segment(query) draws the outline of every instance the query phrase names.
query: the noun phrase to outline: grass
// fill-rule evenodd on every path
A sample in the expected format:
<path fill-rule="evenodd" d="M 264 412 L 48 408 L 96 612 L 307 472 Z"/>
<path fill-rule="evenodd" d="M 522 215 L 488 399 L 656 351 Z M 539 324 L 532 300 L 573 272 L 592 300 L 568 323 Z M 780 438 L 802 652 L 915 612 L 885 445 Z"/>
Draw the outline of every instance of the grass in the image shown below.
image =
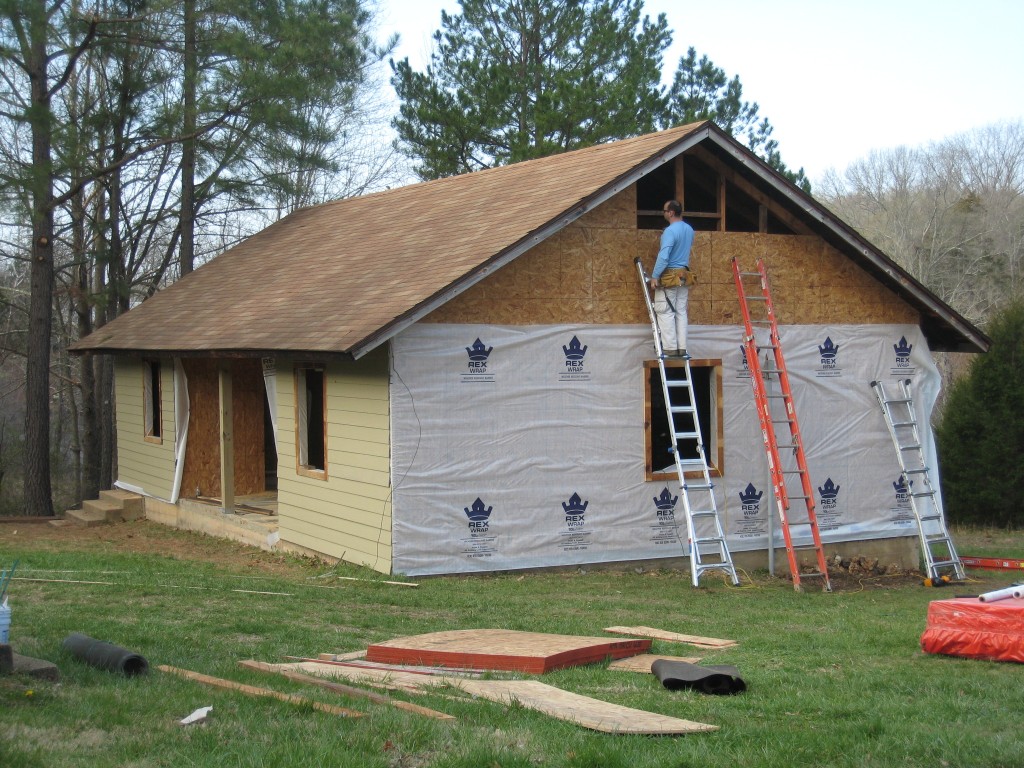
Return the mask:
<path fill-rule="evenodd" d="M 92 585 L 15 580 L 11 586 L 12 642 L 17 652 L 57 662 L 62 680 L 55 684 L 19 677 L 0 678 L 0 766 L 7 768 L 106 766 L 357 766 L 371 768 L 504 768 L 554 766 L 607 768 L 809 766 L 944 766 L 997 768 L 1021 765 L 1024 742 L 1012 714 L 1024 711 L 1024 666 L 924 655 L 918 645 L 929 601 L 1006 586 L 1014 574 L 971 571 L 975 583 L 946 590 L 926 589 L 910 581 L 880 579 L 830 594 L 793 592 L 786 583 L 757 573 L 738 590 L 712 578 L 693 590 L 686 574 L 667 572 L 573 572 L 428 579 L 415 589 L 386 585 L 383 576 L 296 559 L 272 569 L 82 548 L 59 551 L 6 538 L 0 528 L 0 565 L 20 558 L 19 576 L 112 582 Z M 702 655 L 704 663 L 736 664 L 750 689 L 733 698 L 667 691 L 650 675 L 610 671 L 602 664 L 548 673 L 545 683 L 618 704 L 721 726 L 718 732 L 677 737 L 617 736 L 593 732 L 520 707 L 438 694 L 402 698 L 456 716 L 457 722 L 443 722 L 239 668 L 241 658 L 280 662 L 284 657 L 356 650 L 392 637 L 447 629 L 492 627 L 597 636 L 610 625 L 643 625 L 740 641 L 739 647 Z M 156 671 L 131 680 L 82 664 L 60 649 L 63 638 L 75 630 L 143 654 L 152 665 L 168 664 L 360 710 L 367 716 L 347 720 L 302 707 L 207 687 Z M 962 553 L 1024 558 L 1024 549 L 1012 534 L 965 530 L 956 536 Z M 159 535 L 199 552 L 212 546 L 207 538 L 163 529 Z M 215 708 L 205 724 L 182 728 L 177 720 L 208 704 Z M 692 647 L 655 641 L 654 652 L 695 656 Z M 339 581 L 335 575 L 359 576 L 363 581 Z"/>

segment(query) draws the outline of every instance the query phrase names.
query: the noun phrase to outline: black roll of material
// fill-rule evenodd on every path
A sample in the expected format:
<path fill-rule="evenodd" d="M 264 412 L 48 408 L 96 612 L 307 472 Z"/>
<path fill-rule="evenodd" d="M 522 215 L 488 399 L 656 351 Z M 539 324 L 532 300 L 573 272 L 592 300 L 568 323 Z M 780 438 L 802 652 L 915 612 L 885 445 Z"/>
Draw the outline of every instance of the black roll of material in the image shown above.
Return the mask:
<path fill-rule="evenodd" d="M 735 666 L 729 665 L 718 665 L 700 666 L 684 662 L 657 660 L 652 664 L 652 672 L 662 683 L 665 688 L 672 690 L 687 688 L 708 694 L 719 695 L 732 695 L 746 690 L 746 685 Z"/>
<path fill-rule="evenodd" d="M 80 633 L 72 633 L 63 641 L 63 648 L 76 657 L 95 667 L 131 676 L 147 674 L 149 666 L 147 660 L 139 654 L 107 642 L 100 641 Z"/>

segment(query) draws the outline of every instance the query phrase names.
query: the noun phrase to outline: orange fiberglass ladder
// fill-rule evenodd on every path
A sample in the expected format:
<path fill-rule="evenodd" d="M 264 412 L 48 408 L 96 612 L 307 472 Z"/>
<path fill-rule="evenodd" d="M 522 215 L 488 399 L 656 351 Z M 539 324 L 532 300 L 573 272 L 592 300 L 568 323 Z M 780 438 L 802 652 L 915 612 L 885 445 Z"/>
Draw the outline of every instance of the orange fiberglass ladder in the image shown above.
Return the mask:
<path fill-rule="evenodd" d="M 766 269 L 762 259 L 757 260 L 757 272 L 742 272 L 738 261 L 733 258 L 733 272 L 745 328 L 743 343 L 760 424 L 794 587 L 798 591 L 802 591 L 801 579 L 817 577 L 823 579 L 823 590 L 830 593 L 831 587 L 816 515 L 813 489 L 808 470 L 788 374 L 783 355 Z M 818 571 L 801 574 L 796 549 L 814 550 Z M 813 543 L 809 545 L 794 545 L 792 528 L 806 525 Z M 788 424 L 791 439 L 789 444 L 778 445 L 775 424 Z M 791 503 L 803 501 L 806 511 L 806 520 L 792 520 Z M 779 394 L 767 393 L 767 380 L 774 375 L 779 384 Z M 751 319 L 751 305 L 764 307 L 764 318 Z M 790 492 L 786 482 L 794 477 L 800 480 L 800 492 Z M 766 352 L 765 359 L 766 367 L 762 367 L 758 354 L 762 350 L 772 350 L 773 368 Z M 764 343 L 759 344 L 755 332 L 755 326 L 768 333 Z M 773 417 L 772 401 L 782 403 L 782 413 Z M 748 286 L 754 277 L 759 285 L 748 293 Z M 783 465 L 782 455 L 793 456 L 788 466 Z"/>

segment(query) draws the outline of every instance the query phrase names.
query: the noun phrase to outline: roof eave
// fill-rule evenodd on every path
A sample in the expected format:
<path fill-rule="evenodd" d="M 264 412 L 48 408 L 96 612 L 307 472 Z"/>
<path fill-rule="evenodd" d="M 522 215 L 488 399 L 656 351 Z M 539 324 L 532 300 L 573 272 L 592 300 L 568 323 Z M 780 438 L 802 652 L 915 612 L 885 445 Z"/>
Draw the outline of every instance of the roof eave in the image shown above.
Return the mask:
<path fill-rule="evenodd" d="M 987 352 L 992 341 L 969 321 L 954 310 L 915 278 L 813 198 L 749 152 L 724 131 L 712 125 L 708 127 L 708 136 L 714 144 L 730 155 L 734 161 L 744 166 L 783 196 L 807 218 L 834 234 L 847 248 L 860 254 L 877 270 L 883 273 L 934 318 L 944 321 L 963 337 L 957 344 L 943 343 L 940 347 L 932 346 L 939 351 Z M 922 326 L 928 325 L 928 317 L 922 317 Z"/>

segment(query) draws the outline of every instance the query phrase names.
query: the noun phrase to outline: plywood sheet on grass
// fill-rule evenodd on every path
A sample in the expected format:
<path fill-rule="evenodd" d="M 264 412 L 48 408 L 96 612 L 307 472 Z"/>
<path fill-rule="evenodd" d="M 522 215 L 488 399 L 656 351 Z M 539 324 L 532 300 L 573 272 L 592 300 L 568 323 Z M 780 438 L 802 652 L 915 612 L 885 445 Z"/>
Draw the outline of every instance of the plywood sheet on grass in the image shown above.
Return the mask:
<path fill-rule="evenodd" d="M 655 654 L 642 654 L 635 656 L 626 658 L 615 661 L 610 664 L 607 669 L 617 671 L 626 671 L 644 673 L 652 673 L 652 666 L 655 661 L 662 660 L 695 664 L 700 661 L 700 657 L 689 657 L 671 656 Z"/>
<path fill-rule="evenodd" d="M 643 626 L 629 627 L 615 626 L 606 628 L 604 631 L 617 634 L 645 637 L 673 642 L 684 643 L 707 648 L 726 648 L 738 645 L 736 641 L 731 640 L 697 636 L 672 632 Z"/>
<path fill-rule="evenodd" d="M 686 720 L 609 703 L 556 688 L 538 681 L 525 680 L 457 680 L 453 685 L 470 694 L 502 703 L 514 703 L 590 729 L 613 734 L 676 735 L 719 730 L 717 726 Z"/>
<path fill-rule="evenodd" d="M 502 703 L 515 702 L 524 707 L 540 711 L 550 716 L 594 730 L 617 734 L 676 735 L 718 730 L 717 726 L 696 722 L 617 705 L 565 691 L 536 681 L 508 680 L 470 680 L 462 678 L 387 671 L 336 664 L 312 662 L 298 662 L 286 664 L 264 665 L 269 669 L 298 671 L 330 678 L 339 678 L 390 689 L 421 693 L 444 686 L 459 690 L 471 695 Z"/>
<path fill-rule="evenodd" d="M 368 646 L 367 661 L 397 664 L 454 667 L 528 672 L 538 674 L 566 667 L 598 662 L 610 657 L 616 659 L 643 653 L 649 649 L 651 640 L 610 640 L 606 638 L 583 637 L 493 629 L 455 630 L 394 639 Z"/>

